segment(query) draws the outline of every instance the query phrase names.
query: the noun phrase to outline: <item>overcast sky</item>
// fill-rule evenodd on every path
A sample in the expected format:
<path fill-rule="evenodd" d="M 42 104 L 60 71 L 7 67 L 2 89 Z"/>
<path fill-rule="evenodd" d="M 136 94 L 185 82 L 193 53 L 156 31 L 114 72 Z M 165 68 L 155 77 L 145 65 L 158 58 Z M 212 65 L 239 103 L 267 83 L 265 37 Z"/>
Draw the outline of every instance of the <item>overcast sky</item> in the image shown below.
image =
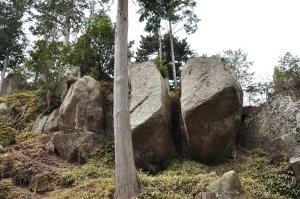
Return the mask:
<path fill-rule="evenodd" d="M 175 35 L 183 38 L 187 37 L 190 45 L 199 55 L 206 54 L 210 56 L 221 52 L 230 49 L 234 50 L 239 48 L 248 53 L 248 60 L 254 62 L 253 70 L 257 73 L 257 77 L 260 79 L 268 77 L 271 78 L 274 67 L 277 63 L 279 56 L 283 56 L 288 50 L 294 55 L 300 56 L 300 0 L 207 0 L 196 0 L 197 6 L 195 12 L 201 20 L 198 25 L 198 29 L 196 33 L 192 35 L 186 35 L 183 30 Z M 141 34 L 147 34 L 143 32 L 144 25 L 138 22 L 139 15 L 135 13 L 139 7 L 131 0 L 129 0 L 129 40 L 135 40 L 137 45 Z M 114 22 L 115 20 L 116 6 L 112 6 L 111 15 Z"/>

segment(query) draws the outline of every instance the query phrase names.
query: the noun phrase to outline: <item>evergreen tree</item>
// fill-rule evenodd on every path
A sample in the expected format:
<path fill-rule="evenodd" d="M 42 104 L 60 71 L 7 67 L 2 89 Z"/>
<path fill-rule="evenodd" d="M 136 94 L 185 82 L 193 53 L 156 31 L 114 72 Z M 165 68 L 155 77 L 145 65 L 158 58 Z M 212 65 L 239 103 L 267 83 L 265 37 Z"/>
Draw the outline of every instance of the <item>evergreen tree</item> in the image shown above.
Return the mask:
<path fill-rule="evenodd" d="M 75 44 L 73 49 L 70 54 L 69 61 L 70 65 L 79 66 L 80 70 L 81 76 L 88 74 L 92 75 L 100 79 L 103 78 L 108 78 L 113 75 L 114 53 L 114 37 L 111 36 L 115 34 L 115 29 L 113 24 L 109 16 L 104 13 L 99 13 L 101 14 L 95 15 L 88 20 L 87 27 L 85 33 L 81 36 L 80 36 Z"/>
<path fill-rule="evenodd" d="M 159 28 L 162 20 L 166 20 L 168 22 L 169 36 L 171 54 L 173 78 L 175 91 L 177 91 L 177 86 L 176 69 L 175 62 L 174 41 L 174 35 L 177 31 L 173 31 L 173 25 L 177 26 L 179 22 L 183 22 L 183 26 L 178 30 L 184 28 L 187 33 L 190 34 L 194 33 L 197 29 L 197 23 L 199 20 L 193 11 L 197 3 L 193 0 L 158 0 L 154 1 L 144 0 L 139 0 L 139 4 L 141 8 L 138 12 L 141 14 L 140 21 L 144 21 L 147 20 L 146 27 L 145 29 L 148 31 L 157 31 Z"/>
<path fill-rule="evenodd" d="M 279 65 L 275 66 L 273 77 L 275 91 L 281 91 L 285 89 L 294 87 L 299 89 L 300 87 L 300 58 L 297 56 L 292 55 L 289 51 L 284 56 L 279 58 L 278 64 Z"/>
<path fill-rule="evenodd" d="M 22 29 L 24 13 L 27 11 L 30 2 L 26 0 L 10 0 L 4 1 L 0 1 L 0 45 L 0 67 L 2 71 L 1 73 L 0 86 L 0 95 L 2 91 L 3 82 L 6 72 L 8 68 L 13 68 L 22 61 L 23 53 L 23 49 L 25 45 L 26 40 Z"/>
<path fill-rule="evenodd" d="M 155 56 L 159 55 L 159 51 L 158 45 L 159 47 L 158 39 L 156 38 L 160 37 L 156 34 L 152 34 L 154 35 L 141 36 L 140 46 L 138 48 L 136 53 L 136 57 L 135 57 L 137 62 L 142 62 L 151 60 Z M 177 75 L 178 77 L 180 74 L 180 68 L 190 57 L 195 56 L 195 53 L 191 50 L 189 45 L 185 39 L 180 40 L 177 36 L 174 39 L 174 52 L 176 60 L 176 65 L 175 63 Z M 162 64 L 166 64 L 167 66 L 167 76 L 173 79 L 172 66 L 172 61 L 171 48 L 169 40 L 169 35 L 165 34 L 162 39 L 162 49 L 165 59 L 161 60 Z"/>

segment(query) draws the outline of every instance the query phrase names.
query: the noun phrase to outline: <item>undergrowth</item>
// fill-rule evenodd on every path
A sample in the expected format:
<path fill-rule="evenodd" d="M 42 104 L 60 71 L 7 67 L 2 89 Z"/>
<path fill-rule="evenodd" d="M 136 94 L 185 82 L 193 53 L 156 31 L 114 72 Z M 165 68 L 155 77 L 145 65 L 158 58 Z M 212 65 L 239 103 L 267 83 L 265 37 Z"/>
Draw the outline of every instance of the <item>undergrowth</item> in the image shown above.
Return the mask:
<path fill-rule="evenodd" d="M 296 185 L 295 179 L 292 175 L 290 170 L 284 162 L 278 166 L 271 165 L 266 158 L 253 156 L 249 164 L 242 164 L 233 160 L 214 166 L 202 164 L 191 160 L 175 160 L 166 170 L 155 175 L 151 175 L 141 171 L 138 172 L 138 176 L 143 186 L 141 194 L 137 197 L 138 199 L 159 198 L 182 199 L 180 198 L 190 199 L 194 198 L 200 191 L 205 191 L 205 187 L 217 179 L 226 172 L 231 170 L 235 170 L 239 176 L 245 193 L 246 198 L 274 199 L 287 199 L 289 198 L 296 199 L 300 198 L 298 185 Z M 114 185 L 113 142 L 103 147 L 100 151 L 96 152 L 86 164 L 72 171 L 61 173 L 60 185 L 64 188 L 56 190 L 48 195 L 52 198 L 112 198 L 114 190 Z M 214 172 L 218 175 L 213 175 Z"/>

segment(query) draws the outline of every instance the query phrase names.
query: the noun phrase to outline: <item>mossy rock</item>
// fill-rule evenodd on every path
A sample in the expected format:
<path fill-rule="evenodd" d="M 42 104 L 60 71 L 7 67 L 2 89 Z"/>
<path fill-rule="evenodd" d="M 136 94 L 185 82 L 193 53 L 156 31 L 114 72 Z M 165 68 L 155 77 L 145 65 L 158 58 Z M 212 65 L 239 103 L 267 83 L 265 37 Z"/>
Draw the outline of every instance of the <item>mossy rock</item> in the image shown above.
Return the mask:
<path fill-rule="evenodd" d="M 57 185 L 59 175 L 56 173 L 45 173 L 41 174 L 38 174 L 33 177 L 29 185 L 29 189 L 34 192 L 36 193 L 43 194 L 43 193 L 55 190 L 55 189 Z"/>
<path fill-rule="evenodd" d="M 4 125 L 0 125 L 0 145 L 2 145 L 4 147 L 9 146 L 16 143 L 16 130 L 15 130 L 12 128 Z"/>

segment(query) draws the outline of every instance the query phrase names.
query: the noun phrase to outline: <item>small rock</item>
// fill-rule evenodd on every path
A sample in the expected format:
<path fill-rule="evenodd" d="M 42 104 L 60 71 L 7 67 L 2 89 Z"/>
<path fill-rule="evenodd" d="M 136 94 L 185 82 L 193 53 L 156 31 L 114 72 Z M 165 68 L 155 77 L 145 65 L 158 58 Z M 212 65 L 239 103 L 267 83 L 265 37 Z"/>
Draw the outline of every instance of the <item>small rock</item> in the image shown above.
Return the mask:
<path fill-rule="evenodd" d="M 206 190 L 211 192 L 215 192 L 217 196 L 218 199 L 245 199 L 241 183 L 238 176 L 235 171 L 231 171 L 224 173 L 221 178 L 212 183 L 206 187 Z"/>
<path fill-rule="evenodd" d="M 212 172 L 211 172 L 205 175 L 205 176 L 210 177 L 216 177 L 217 175 L 218 174 L 214 171 Z"/>
<path fill-rule="evenodd" d="M 299 181 L 300 183 L 300 157 L 294 157 L 290 158 L 289 162 L 295 176 L 298 182 Z"/>

